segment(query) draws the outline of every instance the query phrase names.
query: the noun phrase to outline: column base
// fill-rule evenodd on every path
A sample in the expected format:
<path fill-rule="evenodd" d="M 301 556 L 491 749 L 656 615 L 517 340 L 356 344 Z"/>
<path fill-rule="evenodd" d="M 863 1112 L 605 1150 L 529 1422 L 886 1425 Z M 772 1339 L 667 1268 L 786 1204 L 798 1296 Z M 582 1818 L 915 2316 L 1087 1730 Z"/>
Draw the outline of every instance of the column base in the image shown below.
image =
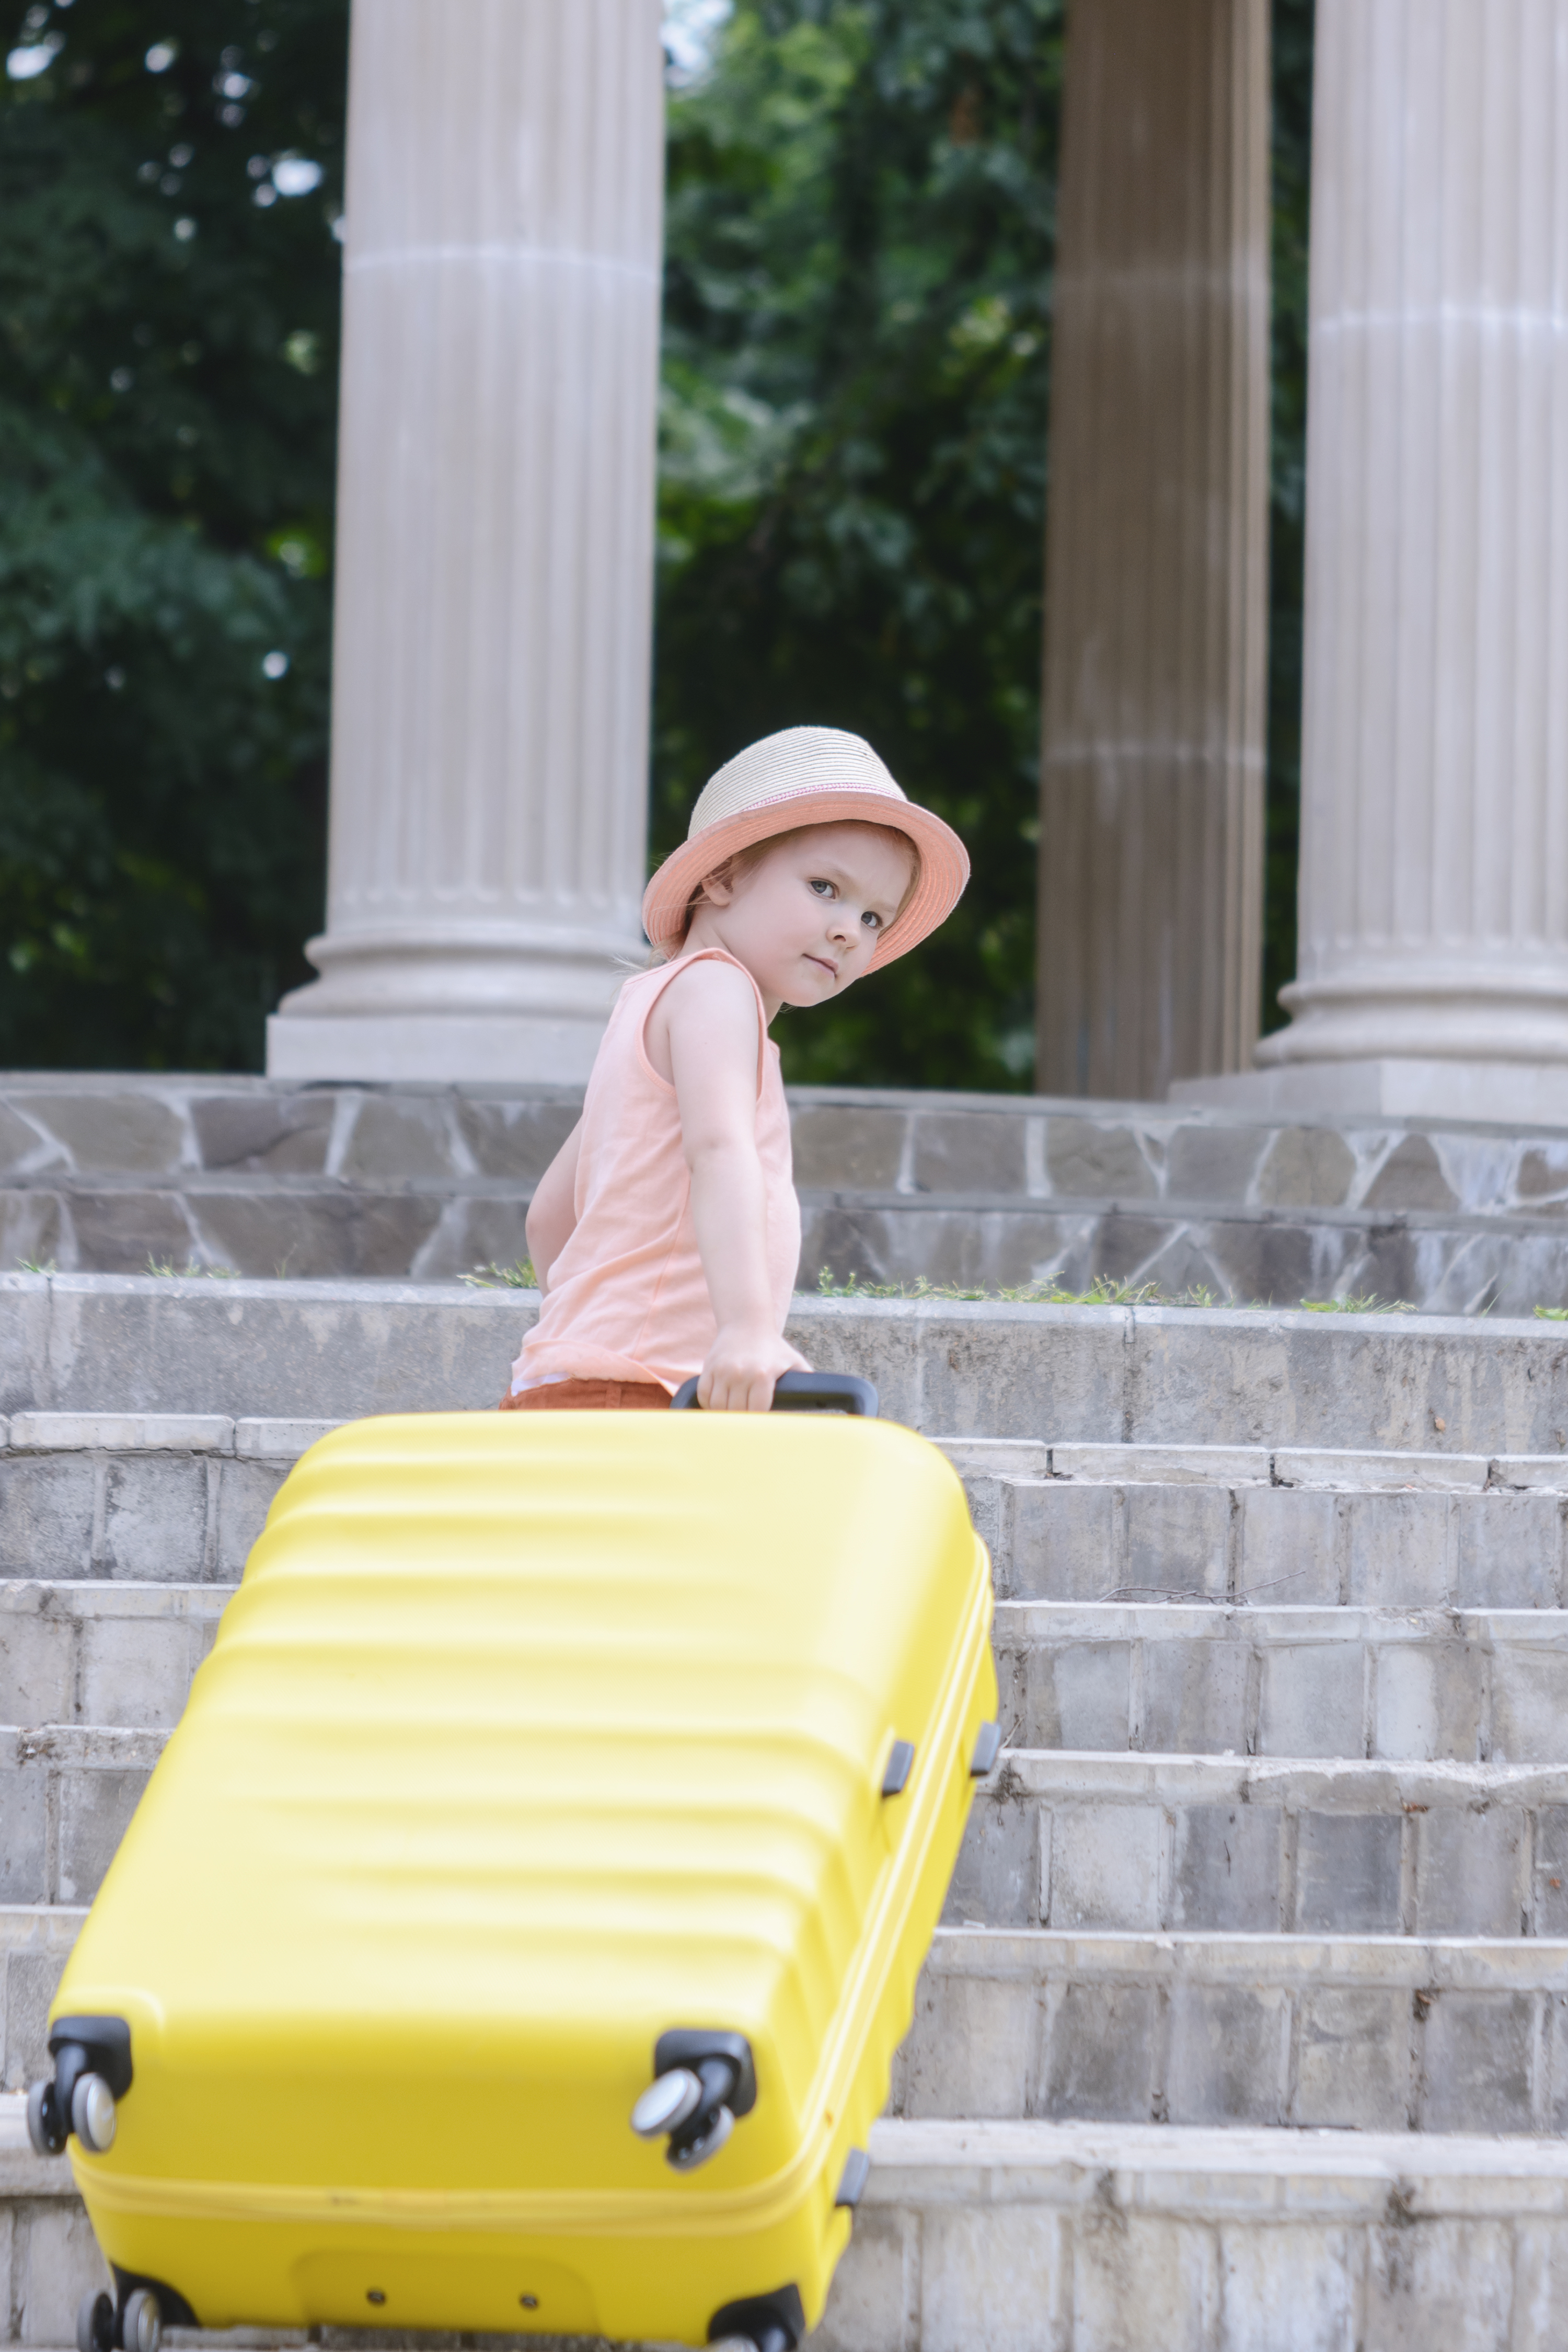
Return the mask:
<path fill-rule="evenodd" d="M 1177 1080 L 1169 1087 L 1167 1099 L 1174 1102 L 1261 1113 L 1382 1116 L 1521 1126 L 1568 1126 L 1568 1063 L 1510 1062 L 1490 1059 L 1366 1057 L 1287 1063 L 1240 1074 Z"/>
<path fill-rule="evenodd" d="M 292 1016 L 283 1012 L 269 1016 L 267 1025 L 267 1075 L 270 1077 L 325 1081 L 552 1082 L 585 1082 L 604 1032 L 604 1018 L 503 1013 L 441 1013 Z"/>

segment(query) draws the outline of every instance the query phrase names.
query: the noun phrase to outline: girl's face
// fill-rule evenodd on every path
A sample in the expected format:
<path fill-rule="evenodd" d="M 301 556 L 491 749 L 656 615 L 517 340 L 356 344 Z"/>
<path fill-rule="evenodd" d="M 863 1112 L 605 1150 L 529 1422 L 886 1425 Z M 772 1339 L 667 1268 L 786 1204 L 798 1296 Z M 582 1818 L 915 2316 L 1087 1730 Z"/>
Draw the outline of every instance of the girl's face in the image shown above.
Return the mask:
<path fill-rule="evenodd" d="M 868 968 L 881 935 L 893 920 L 910 879 L 914 852 L 902 836 L 881 825 L 847 823 L 812 827 L 781 843 L 759 865 L 732 883 L 710 877 L 689 931 L 686 947 L 721 946 L 737 958 L 755 978 L 771 1019 L 781 1004 L 805 1008 L 837 996 Z"/>

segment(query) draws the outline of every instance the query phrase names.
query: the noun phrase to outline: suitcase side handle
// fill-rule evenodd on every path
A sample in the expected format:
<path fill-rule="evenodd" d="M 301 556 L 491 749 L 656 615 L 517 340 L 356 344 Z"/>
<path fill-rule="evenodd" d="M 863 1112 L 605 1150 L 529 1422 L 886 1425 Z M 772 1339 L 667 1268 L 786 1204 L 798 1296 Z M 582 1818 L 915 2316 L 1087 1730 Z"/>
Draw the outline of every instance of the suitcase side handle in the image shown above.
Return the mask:
<path fill-rule="evenodd" d="M 873 1384 L 858 1376 L 838 1373 L 791 1370 L 781 1375 L 774 1387 L 773 1412 L 822 1412 L 871 1418 L 879 1417 L 879 1399 Z M 697 1410 L 698 1380 L 694 1377 L 682 1384 L 670 1402 L 672 1410 Z"/>

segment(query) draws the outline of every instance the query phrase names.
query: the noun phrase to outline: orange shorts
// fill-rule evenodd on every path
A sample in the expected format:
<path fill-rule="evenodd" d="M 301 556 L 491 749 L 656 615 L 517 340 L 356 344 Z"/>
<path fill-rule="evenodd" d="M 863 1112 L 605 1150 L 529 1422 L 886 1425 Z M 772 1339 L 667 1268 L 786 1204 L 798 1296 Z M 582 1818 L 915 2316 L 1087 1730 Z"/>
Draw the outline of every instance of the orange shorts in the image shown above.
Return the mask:
<path fill-rule="evenodd" d="M 626 1382 L 574 1378 L 547 1383 L 503 1395 L 500 1410 L 578 1410 L 608 1409 L 668 1410 L 670 1404 L 669 1393 L 658 1382 Z"/>

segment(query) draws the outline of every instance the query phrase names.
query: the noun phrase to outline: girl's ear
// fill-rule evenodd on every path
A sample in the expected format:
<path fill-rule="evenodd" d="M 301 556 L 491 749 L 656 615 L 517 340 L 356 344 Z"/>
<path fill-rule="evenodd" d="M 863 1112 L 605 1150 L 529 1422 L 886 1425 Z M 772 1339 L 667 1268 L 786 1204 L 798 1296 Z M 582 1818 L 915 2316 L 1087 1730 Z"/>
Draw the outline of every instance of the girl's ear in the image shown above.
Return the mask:
<path fill-rule="evenodd" d="M 699 888 L 700 900 L 703 898 L 721 908 L 727 906 L 732 901 L 734 895 L 734 883 L 731 861 L 727 861 L 712 873 L 703 877 Z"/>

